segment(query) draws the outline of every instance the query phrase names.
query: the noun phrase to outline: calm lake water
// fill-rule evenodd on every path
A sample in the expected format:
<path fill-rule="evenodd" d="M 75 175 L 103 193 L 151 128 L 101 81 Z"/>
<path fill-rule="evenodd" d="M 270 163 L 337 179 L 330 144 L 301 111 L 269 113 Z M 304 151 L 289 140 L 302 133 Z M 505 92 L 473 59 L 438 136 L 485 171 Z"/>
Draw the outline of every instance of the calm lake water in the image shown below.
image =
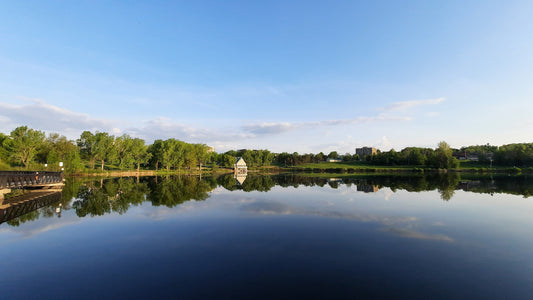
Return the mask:
<path fill-rule="evenodd" d="M 398 298 L 413 299 L 533 299 L 533 196 L 533 177 L 460 177 L 456 175 L 412 176 L 380 176 L 340 178 L 316 178 L 292 175 L 270 177 L 250 176 L 241 184 L 231 175 L 217 178 L 175 177 L 122 178 L 97 181 L 79 181 L 68 179 L 59 201 L 0 224 L 0 285 L 3 299 L 28 298 L 51 299 L 109 298 L 252 299 Z"/>

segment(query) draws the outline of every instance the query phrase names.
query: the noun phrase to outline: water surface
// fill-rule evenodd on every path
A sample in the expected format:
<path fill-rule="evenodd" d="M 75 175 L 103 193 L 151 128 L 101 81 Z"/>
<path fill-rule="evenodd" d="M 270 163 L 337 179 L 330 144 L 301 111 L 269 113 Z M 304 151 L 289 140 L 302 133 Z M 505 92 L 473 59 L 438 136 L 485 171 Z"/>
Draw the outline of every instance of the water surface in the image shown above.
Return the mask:
<path fill-rule="evenodd" d="M 439 298 L 530 299 L 533 294 L 533 202 L 529 197 L 533 181 L 527 177 L 497 178 L 460 178 L 456 176 L 382 176 L 339 178 L 317 178 L 291 175 L 273 177 L 249 176 L 242 185 L 231 176 L 215 178 L 180 177 L 160 178 L 127 178 L 82 182 L 69 179 L 63 191 L 61 201 L 0 225 L 0 285 L 5 298 L 137 298 L 142 297 L 207 299 L 218 298 L 409 298 Z"/>

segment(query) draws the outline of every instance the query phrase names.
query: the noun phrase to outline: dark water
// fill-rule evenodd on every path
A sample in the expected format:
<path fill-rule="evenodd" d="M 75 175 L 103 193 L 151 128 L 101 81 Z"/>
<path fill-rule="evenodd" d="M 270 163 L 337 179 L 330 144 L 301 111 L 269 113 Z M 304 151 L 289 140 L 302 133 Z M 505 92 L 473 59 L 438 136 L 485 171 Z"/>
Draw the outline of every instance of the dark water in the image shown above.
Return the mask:
<path fill-rule="evenodd" d="M 444 175 L 424 176 L 383 176 L 322 179 L 293 175 L 271 177 L 249 176 L 241 186 L 232 176 L 213 178 L 129 178 L 82 182 L 69 179 L 58 202 L 0 224 L 0 287 L 2 299 L 26 298 L 53 299 L 107 298 L 256 299 L 402 298 L 407 299 L 533 299 L 533 196 L 533 179 L 526 177 L 488 177 L 470 178 Z"/>

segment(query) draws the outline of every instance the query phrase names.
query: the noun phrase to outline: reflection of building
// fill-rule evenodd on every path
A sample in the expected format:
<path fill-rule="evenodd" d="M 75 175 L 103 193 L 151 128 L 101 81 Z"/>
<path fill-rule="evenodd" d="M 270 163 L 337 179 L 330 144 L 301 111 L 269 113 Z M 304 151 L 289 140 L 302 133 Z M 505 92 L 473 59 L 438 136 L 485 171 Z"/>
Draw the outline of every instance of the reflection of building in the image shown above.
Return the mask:
<path fill-rule="evenodd" d="M 461 189 L 465 191 L 469 191 L 472 188 L 480 188 L 481 186 L 481 182 L 478 180 L 467 180 L 463 181 L 460 181 L 456 188 L 459 189 Z"/>
<path fill-rule="evenodd" d="M 330 178 L 326 180 L 329 182 L 342 182 L 342 179 L 340 178 Z"/>
<path fill-rule="evenodd" d="M 360 184 L 362 185 L 357 185 L 357 191 L 359 191 L 367 193 L 377 192 L 379 189 L 378 185 Z"/>
<path fill-rule="evenodd" d="M 360 155 L 358 156 L 363 157 L 365 156 L 377 154 L 377 149 L 372 147 L 364 147 L 360 148 L 356 148 L 356 155 Z"/>
<path fill-rule="evenodd" d="M 239 175 L 246 175 L 247 173 L 247 166 L 243 158 L 239 157 L 234 165 L 234 173 L 236 176 Z"/>
<path fill-rule="evenodd" d="M 246 174 L 234 174 L 234 177 L 241 186 L 245 180 L 246 180 L 247 176 Z"/>

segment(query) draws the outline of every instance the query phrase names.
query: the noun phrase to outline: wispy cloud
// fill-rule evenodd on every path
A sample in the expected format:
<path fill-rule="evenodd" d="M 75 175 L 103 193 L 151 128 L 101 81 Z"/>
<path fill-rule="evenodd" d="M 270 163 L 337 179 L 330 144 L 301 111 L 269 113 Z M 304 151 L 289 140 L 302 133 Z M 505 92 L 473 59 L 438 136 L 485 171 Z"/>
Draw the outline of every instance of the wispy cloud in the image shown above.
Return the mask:
<path fill-rule="evenodd" d="M 257 124 L 249 124 L 242 127 L 243 131 L 258 135 L 271 134 L 277 134 L 285 132 L 302 127 L 304 123 L 277 122 L 279 123 L 271 122 L 265 122 Z"/>
<path fill-rule="evenodd" d="M 135 136 L 141 137 L 148 141 L 152 141 L 156 139 L 160 139 L 175 138 L 190 142 L 214 142 L 227 141 L 250 138 L 255 136 L 252 134 L 240 133 L 233 130 L 214 129 L 200 128 L 176 122 L 168 118 L 161 117 L 146 121 L 143 125 L 137 128 L 128 128 L 125 131 Z"/>
<path fill-rule="evenodd" d="M 159 117 L 140 123 L 138 127 L 128 127 L 121 124 L 119 120 L 109 120 L 92 118 L 87 114 L 79 113 L 50 104 L 40 99 L 31 99 L 20 97 L 22 104 L 11 104 L 0 102 L 0 131 L 7 133 L 18 126 L 25 125 L 33 128 L 50 132 L 59 132 L 71 138 L 77 138 L 82 131 L 103 131 L 117 135 L 125 133 L 142 138 L 150 142 L 156 139 L 178 138 L 190 142 L 214 142 L 238 140 L 254 137 L 254 134 L 239 132 L 236 128 L 227 130 L 202 128 L 176 122 L 167 118 Z"/>
<path fill-rule="evenodd" d="M 380 140 L 375 143 L 380 149 L 390 149 L 392 145 L 391 141 L 386 137 L 388 136 L 383 136 Z"/>
<path fill-rule="evenodd" d="M 408 121 L 412 119 L 411 117 L 403 116 L 392 116 L 385 114 L 380 114 L 376 116 L 362 116 L 351 119 L 327 120 L 321 121 L 299 122 L 292 123 L 290 122 L 268 122 L 244 125 L 242 129 L 246 132 L 258 135 L 274 134 L 278 134 L 297 129 L 317 127 L 349 125 L 385 121 Z"/>
<path fill-rule="evenodd" d="M 430 99 L 405 101 L 395 102 L 383 108 L 381 108 L 381 110 L 386 111 L 404 111 L 415 107 L 438 104 L 446 100 L 446 98 L 442 97 L 440 98 Z"/>
<path fill-rule="evenodd" d="M 14 105 L 0 102 L 0 118 L 2 119 L 1 130 L 10 130 L 17 126 L 23 125 L 27 125 L 34 128 L 47 131 L 58 131 L 64 134 L 71 132 L 78 132 L 84 130 L 98 130 L 115 131 L 111 122 L 103 120 L 92 118 L 89 115 L 75 112 L 49 104 L 40 99 L 28 99 L 23 97 L 19 98 L 27 103 L 18 105 Z"/>
<path fill-rule="evenodd" d="M 386 122 L 408 122 L 414 117 L 401 113 L 393 113 L 386 111 L 375 115 L 365 116 L 356 116 L 352 118 L 294 122 L 259 122 L 240 125 L 225 119 L 220 120 L 222 125 L 218 127 L 200 125 L 177 121 L 166 117 L 157 117 L 132 125 L 131 121 L 120 119 L 115 120 L 94 118 L 87 114 L 76 112 L 53 105 L 41 99 L 32 99 L 22 98 L 22 104 L 10 104 L 0 102 L 0 130 L 6 133 L 18 126 L 23 125 L 50 132 L 59 132 L 72 139 L 76 139 L 83 130 L 109 132 L 115 135 L 126 134 L 145 139 L 149 143 L 157 139 L 177 138 L 188 142 L 205 143 L 214 146 L 218 149 L 230 149 L 251 143 L 250 139 L 259 139 L 264 137 L 273 136 L 296 130 L 314 130 L 328 127 L 333 128 L 342 126 Z M 427 104 L 434 104 L 442 102 L 444 98 L 435 99 L 399 102 L 391 105 L 388 110 L 393 110 Z M 274 89 L 271 93 L 277 92 Z"/>

